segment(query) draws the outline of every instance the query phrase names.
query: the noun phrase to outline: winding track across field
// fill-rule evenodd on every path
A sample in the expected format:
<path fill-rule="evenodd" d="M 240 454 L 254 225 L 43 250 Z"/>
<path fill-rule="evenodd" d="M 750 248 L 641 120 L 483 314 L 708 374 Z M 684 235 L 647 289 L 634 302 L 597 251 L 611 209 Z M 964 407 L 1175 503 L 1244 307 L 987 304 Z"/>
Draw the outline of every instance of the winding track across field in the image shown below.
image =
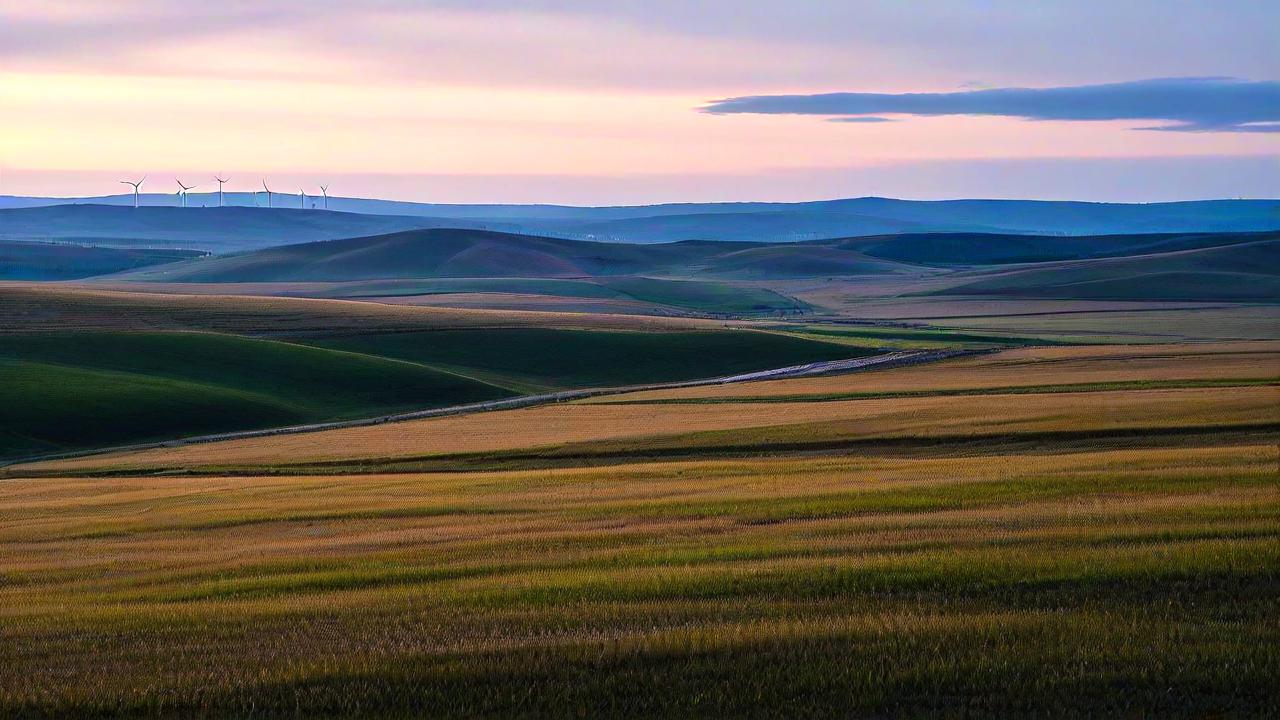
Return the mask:
<path fill-rule="evenodd" d="M 944 350 L 925 350 L 921 351 L 898 351 L 849 359 L 818 362 L 706 379 L 597 388 L 585 388 L 524 396 L 358 419 L 212 434 L 162 441 L 66 452 L 0 461 L 0 467 L 42 461 L 64 459 L 117 452 L 143 450 L 231 440 L 375 425 L 421 419 L 521 408 L 608 395 L 653 390 L 675 389 L 752 381 L 782 379 L 825 374 L 834 374 L 923 363 L 986 351 Z"/>

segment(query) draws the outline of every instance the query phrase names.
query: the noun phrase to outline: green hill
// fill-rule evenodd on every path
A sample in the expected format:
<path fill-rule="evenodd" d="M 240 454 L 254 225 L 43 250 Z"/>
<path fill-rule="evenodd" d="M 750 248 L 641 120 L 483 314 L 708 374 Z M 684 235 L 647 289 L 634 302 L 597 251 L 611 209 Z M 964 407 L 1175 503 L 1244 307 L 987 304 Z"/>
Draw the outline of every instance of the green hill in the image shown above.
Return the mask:
<path fill-rule="evenodd" d="M 0 240 L 0 280 L 46 281 L 77 279 L 188 259 L 202 255 L 200 251 L 174 249 L 116 248 L 90 246 L 64 243 L 9 241 Z"/>
<path fill-rule="evenodd" d="M 685 274 L 720 254 L 754 246 L 746 243 L 688 242 L 657 245 L 637 245 L 569 240 L 477 230 L 455 229 L 432 229 L 284 246 L 242 254 L 208 258 L 165 268 L 163 273 L 138 272 L 120 276 L 130 280 L 159 280 L 168 282 L 341 281 L 410 278 L 579 278 L 642 274 Z"/>
<path fill-rule="evenodd" d="M 673 278 L 772 279 L 872 275 L 978 265 L 1041 262 L 1134 255 L 1241 244 L 1280 237 L 1280 233 L 1216 233 L 1069 237 L 954 233 L 893 235 L 793 243 L 760 243 L 693 241 L 645 245 L 581 241 L 469 229 L 429 229 L 276 247 L 244 254 L 202 258 L 151 270 L 145 269 L 120 275 L 121 280 L 180 282 L 250 282 L 347 281 L 446 278 L 542 278 L 575 279 L 638 275 Z"/>
<path fill-rule="evenodd" d="M 662 332 L 513 328 L 372 334 L 313 341 L 318 346 L 404 359 L 437 367 L 445 367 L 528 390 L 591 386 L 608 386 L 703 378 L 869 354 L 873 350 L 749 330 Z"/>
<path fill-rule="evenodd" d="M 994 265 L 1043 262 L 1149 254 L 1239 244 L 1280 237 L 1280 232 L 1140 234 L 1080 236 L 1046 236 L 969 233 L 904 234 L 823 242 L 823 246 L 858 251 L 875 258 L 899 262 L 944 267 L 959 265 Z"/>
<path fill-rule="evenodd" d="M 977 275 L 977 279 L 933 294 L 1124 300 L 1280 301 L 1280 238 L 1226 246 L 1125 257 L 1033 265 Z"/>
<path fill-rule="evenodd" d="M 201 332 L 50 332 L 5 336 L 0 355 L 0 458 L 141 442 L 195 435 L 364 417 L 494 399 L 542 389 L 618 385 L 710 377 L 816 361 L 854 357 L 870 351 L 848 346 L 747 330 L 656 332 L 533 328 L 490 328 L 370 334 L 309 340 L 304 344 Z"/>
<path fill-rule="evenodd" d="M 0 350 L 0 457 L 145 441 L 156 439 L 366 416 L 503 397 L 513 393 L 481 381 L 409 363 L 287 343 L 208 333 L 80 333 L 8 336 Z"/>

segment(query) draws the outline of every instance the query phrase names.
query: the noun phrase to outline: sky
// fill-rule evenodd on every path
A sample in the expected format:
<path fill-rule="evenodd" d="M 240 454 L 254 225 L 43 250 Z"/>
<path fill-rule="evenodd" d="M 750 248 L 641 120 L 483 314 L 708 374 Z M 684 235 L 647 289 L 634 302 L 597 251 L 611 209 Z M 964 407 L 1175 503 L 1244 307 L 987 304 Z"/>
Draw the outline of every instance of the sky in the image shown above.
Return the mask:
<path fill-rule="evenodd" d="M 107 195 L 127 189 L 118 180 L 148 176 L 144 191 L 173 192 L 176 177 L 209 191 L 214 172 L 232 177 L 227 190 L 249 190 L 265 179 L 288 193 L 329 182 L 334 195 L 440 202 L 548 202 L 586 205 L 718 200 L 799 200 L 875 195 L 923 199 L 977 197 L 1143 201 L 1233 197 L 1280 197 L 1280 4 L 1272 0 L 915 0 L 702 0 L 377 0 L 355 3 L 338 0 L 0 0 L 0 195 Z"/>

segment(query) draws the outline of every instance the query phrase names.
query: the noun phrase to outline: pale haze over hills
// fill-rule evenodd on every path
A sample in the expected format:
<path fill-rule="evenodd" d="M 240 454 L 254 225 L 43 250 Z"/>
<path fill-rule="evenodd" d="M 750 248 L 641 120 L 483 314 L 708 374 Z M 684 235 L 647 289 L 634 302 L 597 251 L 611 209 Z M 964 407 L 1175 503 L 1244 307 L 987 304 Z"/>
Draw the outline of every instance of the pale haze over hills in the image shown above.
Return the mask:
<path fill-rule="evenodd" d="M 289 209 L 299 196 L 276 196 L 273 209 L 251 208 L 253 195 L 228 195 L 229 208 L 201 207 L 209 198 L 193 194 L 188 208 L 175 207 L 172 196 L 142 196 L 143 208 L 132 209 L 132 196 L 76 199 L 74 204 L 54 205 L 68 201 L 42 198 L 0 198 L 9 209 L 0 210 L 0 238 L 109 242 L 114 244 L 177 245 L 221 252 L 297 242 L 378 234 L 414 228 L 458 227 L 619 242 L 664 242 L 693 239 L 781 242 L 897 233 L 958 232 L 1069 235 L 1182 232 L 1231 232 L 1271 230 L 1280 227 L 1280 200 L 1230 200 L 1140 204 L 999 200 L 915 201 L 864 198 L 796 203 L 687 203 L 643 206 L 577 207 L 558 205 L 467 205 L 411 203 L 370 199 L 330 198 L 330 211 Z"/>

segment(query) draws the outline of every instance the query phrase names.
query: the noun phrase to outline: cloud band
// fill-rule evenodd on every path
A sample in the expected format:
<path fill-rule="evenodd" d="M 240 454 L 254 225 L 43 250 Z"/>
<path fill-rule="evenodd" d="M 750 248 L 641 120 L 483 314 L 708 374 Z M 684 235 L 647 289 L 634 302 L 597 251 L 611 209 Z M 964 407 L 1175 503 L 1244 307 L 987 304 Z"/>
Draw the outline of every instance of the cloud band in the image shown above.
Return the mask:
<path fill-rule="evenodd" d="M 940 93 L 908 93 L 898 94 L 846 92 L 805 95 L 767 95 L 736 97 L 713 101 L 700 109 L 711 114 L 796 114 L 825 116 L 841 122 L 878 122 L 884 114 L 924 116 L 961 115 L 1005 116 L 1036 120 L 1085 121 L 1126 120 L 1160 122 L 1168 124 L 1139 129 L 1192 132 L 1280 132 L 1280 82 L 1252 81 L 1220 77 L 1155 79 L 1096 85 L 1041 88 L 1002 88 Z"/>

